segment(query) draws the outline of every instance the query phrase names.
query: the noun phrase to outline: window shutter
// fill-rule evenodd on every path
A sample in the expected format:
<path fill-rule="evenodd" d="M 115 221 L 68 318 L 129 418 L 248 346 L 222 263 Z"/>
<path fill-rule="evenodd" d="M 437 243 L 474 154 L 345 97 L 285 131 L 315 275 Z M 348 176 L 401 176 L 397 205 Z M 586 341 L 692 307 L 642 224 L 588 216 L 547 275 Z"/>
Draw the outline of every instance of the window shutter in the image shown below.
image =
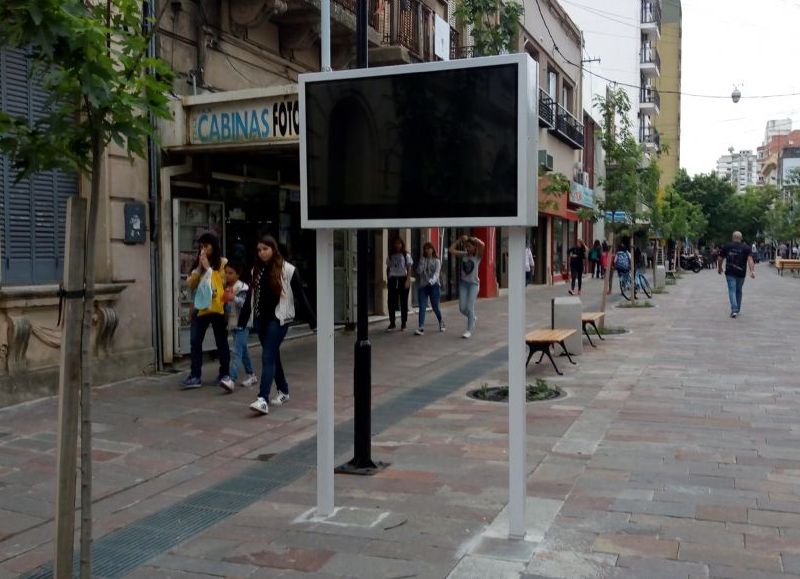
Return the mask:
<path fill-rule="evenodd" d="M 66 199 L 77 192 L 77 176 L 55 171 L 42 172 L 15 184 L 16 175 L 7 157 L 0 156 L 0 251 L 2 257 L 2 284 L 42 284 L 59 282 L 63 273 L 64 231 Z M 4 47 L 0 49 L 0 108 L 13 115 L 26 117 L 32 121 L 41 118 L 46 110 L 47 96 L 37 79 L 30 77 L 30 64 L 24 51 Z"/>

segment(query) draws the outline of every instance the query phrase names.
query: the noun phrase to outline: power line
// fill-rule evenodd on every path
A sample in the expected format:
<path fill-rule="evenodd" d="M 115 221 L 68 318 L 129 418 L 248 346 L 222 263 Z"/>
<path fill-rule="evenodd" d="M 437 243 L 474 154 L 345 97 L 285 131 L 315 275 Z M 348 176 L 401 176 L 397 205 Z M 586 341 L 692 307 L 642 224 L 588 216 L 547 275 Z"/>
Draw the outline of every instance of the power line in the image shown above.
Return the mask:
<path fill-rule="evenodd" d="M 541 7 L 540 0 L 535 0 L 539 14 L 552 43 L 554 51 L 558 53 L 564 61 L 589 74 L 596 77 L 618 86 L 623 86 L 636 89 L 641 91 L 642 86 L 615 80 L 587 69 L 580 64 L 574 62 L 560 50 L 550 29 Z M 681 91 L 663 90 L 658 91 L 662 94 L 673 94 L 697 98 L 720 99 L 730 99 L 731 95 L 716 95 L 700 94 Z M 740 99 L 764 99 L 800 96 L 800 92 L 793 92 L 793 93 L 741 96 Z"/>

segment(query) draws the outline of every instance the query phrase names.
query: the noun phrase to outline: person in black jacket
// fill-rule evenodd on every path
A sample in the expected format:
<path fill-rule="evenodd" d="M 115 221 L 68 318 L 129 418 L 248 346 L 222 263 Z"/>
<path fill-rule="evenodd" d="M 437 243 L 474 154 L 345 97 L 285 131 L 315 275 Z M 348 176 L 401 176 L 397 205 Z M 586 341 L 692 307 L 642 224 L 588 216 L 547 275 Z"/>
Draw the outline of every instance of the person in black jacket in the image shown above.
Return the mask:
<path fill-rule="evenodd" d="M 253 325 L 257 332 L 262 348 L 262 368 L 259 396 L 249 407 L 255 412 L 266 415 L 269 411 L 269 404 L 280 406 L 289 401 L 289 387 L 280 358 L 280 347 L 287 333 L 289 324 L 296 319 L 305 319 L 313 330 L 316 326 L 315 316 L 306 296 L 298 270 L 283 258 L 274 237 L 263 234 L 257 245 L 257 253 L 249 292 L 239 318 L 239 327 L 246 327 L 252 311 Z M 268 402 L 273 379 L 279 392 Z"/>

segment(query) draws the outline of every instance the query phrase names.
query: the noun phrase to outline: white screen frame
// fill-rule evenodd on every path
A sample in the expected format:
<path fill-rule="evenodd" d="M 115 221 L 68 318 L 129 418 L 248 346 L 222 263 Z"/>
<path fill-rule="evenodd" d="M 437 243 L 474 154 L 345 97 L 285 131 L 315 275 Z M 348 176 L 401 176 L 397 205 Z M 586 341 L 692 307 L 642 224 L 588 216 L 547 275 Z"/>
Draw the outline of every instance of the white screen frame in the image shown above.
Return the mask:
<path fill-rule="evenodd" d="M 305 229 L 367 229 L 445 227 L 513 226 L 532 227 L 538 225 L 538 199 L 537 194 L 538 168 L 538 65 L 526 52 L 506 55 L 405 65 L 305 74 L 299 76 L 300 138 L 301 226 Z M 334 219 L 328 220 L 308 219 L 308 200 L 306 116 L 306 83 L 389 76 L 494 66 L 510 65 L 517 65 L 518 83 L 517 116 L 518 127 L 517 138 L 517 207 L 515 215 L 498 217 L 440 217 L 384 219 Z"/>

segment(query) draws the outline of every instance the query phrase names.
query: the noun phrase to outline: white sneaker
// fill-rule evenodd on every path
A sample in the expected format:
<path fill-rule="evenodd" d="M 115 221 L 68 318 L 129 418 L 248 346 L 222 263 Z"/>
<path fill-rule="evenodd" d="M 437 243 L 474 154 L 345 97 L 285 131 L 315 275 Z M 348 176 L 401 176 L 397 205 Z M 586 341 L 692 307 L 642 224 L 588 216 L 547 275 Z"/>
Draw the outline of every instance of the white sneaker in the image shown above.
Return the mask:
<path fill-rule="evenodd" d="M 290 400 L 290 396 L 287 394 L 279 391 L 277 395 L 269 402 L 276 406 L 282 406 Z"/>
<path fill-rule="evenodd" d="M 439 327 L 439 331 L 442 333 L 446 332 L 446 328 L 444 323 L 440 323 Z"/>
<path fill-rule="evenodd" d="M 262 397 L 258 397 L 255 402 L 250 405 L 250 409 L 261 414 L 266 415 L 269 413 L 269 407 L 266 400 Z"/>
<path fill-rule="evenodd" d="M 229 376 L 225 376 L 220 379 L 219 385 L 228 393 L 232 393 L 235 387 L 235 383 Z"/>
<path fill-rule="evenodd" d="M 462 335 L 462 338 L 467 339 L 471 338 L 472 334 L 469 330 Z"/>
<path fill-rule="evenodd" d="M 257 384 L 258 382 L 258 377 L 254 374 L 249 374 L 245 380 L 243 380 L 241 385 L 245 387 L 251 387 Z"/>
<path fill-rule="evenodd" d="M 424 329 L 420 328 L 421 329 L 417 329 L 414 333 L 416 334 L 414 335 L 420 336 L 424 335 Z"/>

